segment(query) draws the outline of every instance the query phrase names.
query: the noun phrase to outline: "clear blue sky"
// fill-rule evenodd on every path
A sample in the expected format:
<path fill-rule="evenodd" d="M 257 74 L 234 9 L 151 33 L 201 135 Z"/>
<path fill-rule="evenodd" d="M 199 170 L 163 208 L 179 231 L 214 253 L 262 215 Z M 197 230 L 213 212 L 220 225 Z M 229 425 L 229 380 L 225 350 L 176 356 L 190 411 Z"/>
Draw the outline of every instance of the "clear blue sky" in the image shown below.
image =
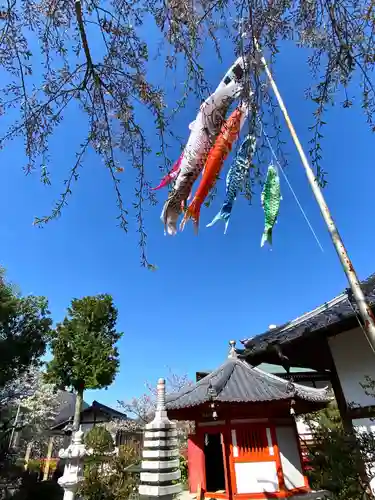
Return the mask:
<path fill-rule="evenodd" d="M 228 341 L 261 333 L 271 324 L 280 324 L 309 310 L 342 291 L 347 284 L 297 155 L 289 138 L 286 148 L 291 157 L 288 176 L 326 250 L 322 253 L 313 238 L 287 186 L 282 180 L 283 199 L 278 223 L 275 229 L 273 250 L 259 247 L 264 222 L 259 191 L 251 208 L 241 199 L 236 202 L 227 236 L 219 224 L 210 229 L 204 229 L 222 203 L 225 184 L 220 184 L 218 197 L 212 207 L 203 211 L 199 237 L 195 236 L 191 224 L 175 238 L 165 237 L 159 217 L 166 191 L 158 192 L 159 205 L 148 210 L 146 217 L 150 260 L 158 265 L 158 272 L 149 272 L 140 267 L 135 220 L 131 219 L 127 236 L 116 225 L 116 208 L 110 179 L 100 161 L 93 153 L 88 156 L 72 198 L 61 219 L 40 230 L 32 226 L 33 217 L 48 214 L 74 157 L 72 143 L 81 141 L 84 122 L 79 114 L 71 113 L 62 129 L 51 144 L 53 186 L 45 187 L 39 181 L 37 173 L 26 178 L 22 171 L 24 160 L 20 142 L 13 143 L 1 152 L 0 236 L 2 243 L 1 264 L 7 268 L 9 278 L 20 286 L 23 292 L 48 296 L 54 321 L 61 320 L 72 297 L 103 293 L 111 293 L 119 309 L 119 328 L 125 332 L 120 344 L 121 370 L 110 390 L 86 394 L 88 402 L 94 397 L 115 407 L 117 399 L 126 399 L 142 394 L 145 380 L 153 382 L 168 372 L 168 367 L 181 374 L 188 372 L 193 378 L 195 371 L 217 366 L 227 354 Z M 344 110 L 338 106 L 330 110 L 327 119 L 323 166 L 329 173 L 325 195 L 360 277 L 364 278 L 374 270 L 375 239 L 372 219 L 374 199 L 374 136 L 369 131 L 358 102 L 354 109 Z M 307 150 L 313 107 L 303 97 L 309 78 L 304 52 L 287 46 L 280 55 L 276 78 L 302 142 Z M 229 46 L 222 65 L 216 62 L 208 49 L 203 59 L 208 79 L 215 86 L 234 58 Z M 180 113 L 174 125 L 178 134 L 187 137 L 189 122 L 194 119 L 197 102 L 191 97 L 188 108 Z M 133 173 L 123 157 L 124 170 L 122 187 L 130 207 Z M 151 155 L 147 160 L 147 169 L 155 184 L 159 181 L 158 159 Z M 155 63 L 151 65 L 152 76 L 169 89 L 170 85 Z M 148 120 L 147 135 L 154 144 L 155 130 Z M 173 105 L 174 95 L 169 92 L 168 103 Z"/>

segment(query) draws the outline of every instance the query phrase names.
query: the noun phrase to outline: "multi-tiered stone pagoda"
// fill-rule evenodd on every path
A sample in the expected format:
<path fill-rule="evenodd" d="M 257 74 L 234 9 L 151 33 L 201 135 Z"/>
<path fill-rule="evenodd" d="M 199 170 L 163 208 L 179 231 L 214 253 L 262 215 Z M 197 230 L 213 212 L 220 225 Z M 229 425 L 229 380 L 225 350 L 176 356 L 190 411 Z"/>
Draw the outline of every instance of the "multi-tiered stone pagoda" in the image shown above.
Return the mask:
<path fill-rule="evenodd" d="M 152 497 L 171 498 L 181 492 L 179 461 L 179 454 L 176 424 L 168 419 L 167 413 L 165 407 L 165 379 L 159 379 L 157 389 L 157 406 L 154 420 L 150 423 L 146 425 L 144 439 L 140 480 L 139 494 L 144 497 Z"/>

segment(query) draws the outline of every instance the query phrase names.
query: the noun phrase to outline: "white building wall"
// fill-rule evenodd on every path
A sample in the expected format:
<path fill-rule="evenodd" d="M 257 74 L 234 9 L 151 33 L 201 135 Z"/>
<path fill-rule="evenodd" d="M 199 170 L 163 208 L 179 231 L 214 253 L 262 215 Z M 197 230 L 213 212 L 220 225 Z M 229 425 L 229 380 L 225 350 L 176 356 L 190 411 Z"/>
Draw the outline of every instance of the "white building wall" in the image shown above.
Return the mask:
<path fill-rule="evenodd" d="M 292 427 L 276 427 L 276 435 L 284 478 L 287 489 L 291 489 L 300 488 L 305 486 L 305 479 L 303 474 L 299 451 L 295 431 Z"/>
<path fill-rule="evenodd" d="M 278 492 L 279 487 L 276 462 L 271 462 L 249 462 L 235 463 L 234 465 L 236 477 L 236 488 L 238 494 L 243 494 L 267 492 Z"/>
<path fill-rule="evenodd" d="M 371 432 L 375 434 L 375 420 L 372 418 L 362 418 L 360 419 L 353 419 L 353 426 L 359 431 L 364 431 Z"/>
<path fill-rule="evenodd" d="M 375 380 L 375 356 L 365 337 L 363 331 L 359 328 L 341 333 L 328 339 L 329 344 L 336 367 L 346 401 L 349 405 L 353 403 L 360 406 L 367 406 L 375 404 L 375 398 L 371 396 L 366 395 L 364 390 L 360 384 L 365 382 L 365 377 L 368 376 Z"/>

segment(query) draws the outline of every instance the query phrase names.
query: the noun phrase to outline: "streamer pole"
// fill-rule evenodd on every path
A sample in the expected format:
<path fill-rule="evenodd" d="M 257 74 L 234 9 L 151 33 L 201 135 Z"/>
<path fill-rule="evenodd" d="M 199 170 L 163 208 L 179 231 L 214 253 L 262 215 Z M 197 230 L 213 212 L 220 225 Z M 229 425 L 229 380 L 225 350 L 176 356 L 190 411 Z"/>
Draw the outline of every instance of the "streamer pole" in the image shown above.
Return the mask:
<path fill-rule="evenodd" d="M 332 241 L 350 285 L 356 305 L 363 322 L 365 334 L 370 345 L 375 354 L 375 318 L 362 290 L 359 279 L 348 254 L 321 190 L 298 137 L 280 93 L 266 61 L 259 47 L 258 41 L 254 38 L 255 46 L 260 55 L 260 61 L 263 66 L 286 122 L 302 162 L 308 180 L 325 222 Z"/>

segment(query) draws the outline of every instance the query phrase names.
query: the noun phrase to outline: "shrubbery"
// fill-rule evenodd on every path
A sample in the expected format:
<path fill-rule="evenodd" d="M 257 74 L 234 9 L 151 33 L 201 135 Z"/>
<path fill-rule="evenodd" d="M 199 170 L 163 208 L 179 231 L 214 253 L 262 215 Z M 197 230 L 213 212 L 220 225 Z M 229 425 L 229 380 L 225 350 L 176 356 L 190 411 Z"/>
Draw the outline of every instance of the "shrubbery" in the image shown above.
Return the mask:
<path fill-rule="evenodd" d="M 130 471 L 128 468 L 139 463 L 139 457 L 135 449 L 127 446 L 120 446 L 118 455 L 113 455 L 94 454 L 88 458 L 85 468 L 85 476 L 84 480 L 80 486 L 79 493 L 83 500 L 128 500 L 130 494 L 137 488 L 139 480 L 138 474 Z"/>
<path fill-rule="evenodd" d="M 327 408 L 309 416 L 306 420 L 312 431 L 314 444 L 308 450 L 309 467 L 308 474 L 311 487 L 315 489 L 327 489 L 331 494 L 331 499 L 338 500 L 362 500 L 373 498 L 369 493 L 369 489 L 365 471 L 369 472 L 370 464 L 375 463 L 375 436 L 368 432 L 352 434 L 345 431 L 336 405 L 331 403 Z"/>
<path fill-rule="evenodd" d="M 181 478 L 181 482 L 184 486 L 185 485 L 188 483 L 188 462 L 186 458 L 182 455 L 180 455 L 180 462 Z"/>

